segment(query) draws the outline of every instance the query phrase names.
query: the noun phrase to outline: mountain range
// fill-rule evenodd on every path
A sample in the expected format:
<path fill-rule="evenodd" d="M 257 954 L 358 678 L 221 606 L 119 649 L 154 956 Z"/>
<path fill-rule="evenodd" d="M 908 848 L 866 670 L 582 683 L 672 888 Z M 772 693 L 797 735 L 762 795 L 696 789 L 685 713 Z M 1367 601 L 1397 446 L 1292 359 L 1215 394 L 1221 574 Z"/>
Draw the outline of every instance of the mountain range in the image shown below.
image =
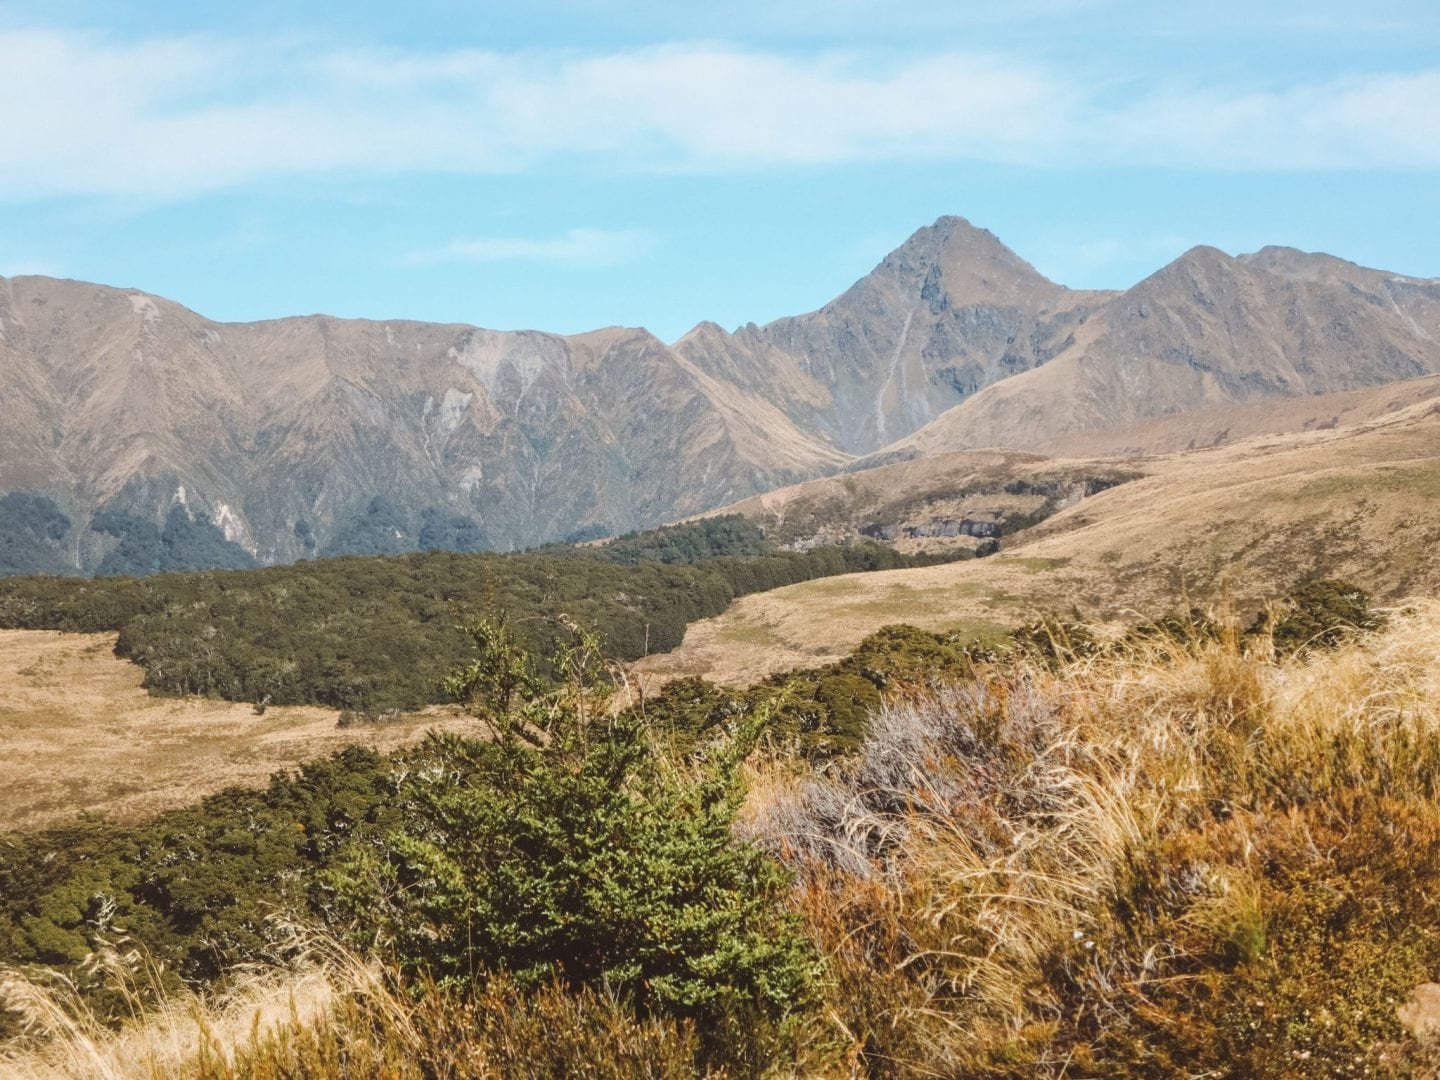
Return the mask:
<path fill-rule="evenodd" d="M 0 280 L 0 572 L 129 572 L 289 561 L 317 554 L 446 548 L 507 549 L 657 525 L 805 480 L 920 457 L 991 447 L 1043 451 L 1111 433 L 1110 452 L 1174 450 L 1175 417 L 1199 415 L 1223 442 L 1226 411 L 1260 402 L 1356 391 L 1440 372 L 1440 284 L 1281 247 L 1237 257 L 1197 247 L 1125 292 L 1074 291 L 1047 279 L 988 232 L 951 216 L 919 230 L 855 285 L 816 312 L 728 331 L 704 322 L 671 345 L 640 328 L 609 328 L 572 336 L 403 321 L 343 320 L 320 315 L 241 324 L 215 323 L 173 302 L 138 291 L 34 276 Z M 1249 410 L 1246 433 L 1265 427 Z"/>

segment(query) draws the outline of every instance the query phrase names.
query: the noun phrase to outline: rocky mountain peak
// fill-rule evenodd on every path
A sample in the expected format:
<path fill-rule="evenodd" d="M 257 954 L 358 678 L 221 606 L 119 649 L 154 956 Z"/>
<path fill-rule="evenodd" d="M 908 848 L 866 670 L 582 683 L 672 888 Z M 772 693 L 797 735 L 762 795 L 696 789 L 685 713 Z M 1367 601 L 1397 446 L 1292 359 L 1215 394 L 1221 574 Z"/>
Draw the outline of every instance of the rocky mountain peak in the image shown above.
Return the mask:
<path fill-rule="evenodd" d="M 1191 247 L 1159 271 L 1155 276 L 1198 270 L 1209 270 L 1233 267 L 1239 261 L 1217 247 L 1202 244 Z"/>
<path fill-rule="evenodd" d="M 686 342 L 714 340 L 728 336 L 723 327 L 711 320 L 703 320 L 694 326 L 676 341 L 676 346 Z M 755 329 L 754 323 L 750 323 L 750 330 Z"/>
<path fill-rule="evenodd" d="M 1237 260 L 1250 268 L 1293 281 L 1317 282 L 1322 281 L 1357 281 L 1365 278 L 1388 279 L 1394 277 L 1381 271 L 1369 269 L 1329 254 L 1305 251 L 1292 247 L 1270 245 L 1254 253 L 1239 256 Z"/>
<path fill-rule="evenodd" d="M 1047 302 L 1064 288 L 1047 279 L 988 230 L 976 226 L 961 216 L 943 216 L 931 225 L 919 229 L 881 263 L 876 272 L 890 272 L 934 295 L 942 290 L 953 307 L 984 305 L 1026 308 Z"/>

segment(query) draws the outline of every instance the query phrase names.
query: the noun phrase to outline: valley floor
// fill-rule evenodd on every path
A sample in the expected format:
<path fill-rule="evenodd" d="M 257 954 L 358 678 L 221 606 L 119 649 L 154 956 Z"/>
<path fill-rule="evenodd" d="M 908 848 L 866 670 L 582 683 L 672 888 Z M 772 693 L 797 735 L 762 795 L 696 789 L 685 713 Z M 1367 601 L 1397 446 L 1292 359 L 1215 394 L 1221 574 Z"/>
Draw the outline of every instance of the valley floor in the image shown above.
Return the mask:
<path fill-rule="evenodd" d="M 156 698 L 141 687 L 143 669 L 114 656 L 115 634 L 68 634 L 44 631 L 0 631 L 0 826 L 25 829 L 43 826 L 83 811 L 102 811 L 122 820 L 136 820 L 166 809 L 183 806 L 230 786 L 262 784 L 272 773 L 361 742 L 385 750 L 413 740 L 430 728 L 468 729 L 474 722 L 438 708 L 381 726 L 338 728 L 336 711 L 315 707 L 272 707 L 258 717 L 251 705 L 201 698 Z"/>

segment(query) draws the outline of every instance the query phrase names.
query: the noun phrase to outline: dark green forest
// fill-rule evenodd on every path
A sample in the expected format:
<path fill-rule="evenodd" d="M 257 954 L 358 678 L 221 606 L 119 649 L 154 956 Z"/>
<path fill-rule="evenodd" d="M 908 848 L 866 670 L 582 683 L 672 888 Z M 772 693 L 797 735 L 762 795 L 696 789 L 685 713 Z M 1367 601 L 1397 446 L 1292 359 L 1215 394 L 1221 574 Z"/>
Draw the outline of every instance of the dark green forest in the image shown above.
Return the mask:
<path fill-rule="evenodd" d="M 17 492 L 0 495 L 0 576 L 19 574 L 62 574 L 74 571 L 65 557 L 65 545 L 71 529 L 71 520 L 53 501 L 42 496 Z"/>
<path fill-rule="evenodd" d="M 230 542 L 205 512 L 174 505 L 160 525 L 147 516 L 113 508 L 102 508 L 90 521 L 89 529 L 114 538 L 115 543 L 95 569 L 96 576 L 141 576 L 154 573 L 212 569 L 241 569 L 257 566 L 253 557 L 240 545 Z M 53 500 L 40 495 L 16 492 L 0 496 L 0 576 L 43 574 L 78 575 L 73 557 L 76 539 L 72 521 Z"/>
<path fill-rule="evenodd" d="M 774 551 L 755 527 L 737 517 L 725 517 L 628 536 L 596 547 L 556 547 L 520 554 L 437 552 L 325 559 L 263 569 L 157 574 L 141 578 L 26 577 L 0 580 L 0 628 L 118 633 L 117 653 L 144 667 L 151 693 L 211 695 L 231 700 L 284 704 L 321 704 L 360 712 L 415 708 L 443 699 L 442 678 L 466 653 L 458 624 L 480 610 L 508 613 L 525 645 L 544 657 L 553 651 L 558 614 L 599 632 L 610 655 L 625 661 L 678 646 L 690 622 L 718 614 L 739 596 L 829 575 L 918 565 L 918 561 L 873 543 L 821 548 L 803 554 Z"/>

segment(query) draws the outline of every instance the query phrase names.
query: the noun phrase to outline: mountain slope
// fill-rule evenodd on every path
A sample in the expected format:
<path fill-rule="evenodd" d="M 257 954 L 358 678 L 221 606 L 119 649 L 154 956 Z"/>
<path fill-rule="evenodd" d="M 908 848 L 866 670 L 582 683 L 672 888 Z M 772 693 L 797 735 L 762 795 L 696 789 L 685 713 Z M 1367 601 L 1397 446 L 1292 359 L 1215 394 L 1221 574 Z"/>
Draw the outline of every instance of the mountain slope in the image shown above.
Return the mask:
<path fill-rule="evenodd" d="M 1043 367 L 1022 373 L 984 390 L 882 453 L 876 460 L 986 446 L 1035 448 L 1076 433 L 1098 431 L 1195 410 L 1270 399 L 1361 389 L 1440 372 L 1440 280 L 1420 280 L 1367 269 L 1330 257 L 1274 247 L 1235 259 L 1213 248 L 1196 248 L 1096 311 L 1069 346 Z"/>
<path fill-rule="evenodd" d="M 1005 542 L 1004 538 L 1092 495 L 1144 475 L 1124 465 L 1101 462 L 1066 462 L 1017 451 L 969 451 L 921 458 L 810 481 L 757 495 L 718 510 L 714 514 L 739 514 L 760 527 L 770 541 L 788 549 L 805 550 L 821 544 L 844 544 L 864 538 L 887 543 L 905 553 L 970 550 L 984 555 Z"/>
<path fill-rule="evenodd" d="M 652 680 L 699 673 L 721 681 L 751 681 L 773 671 L 837 659 L 881 626 L 896 622 L 985 636 L 1045 612 L 1078 609 L 1086 618 L 1122 620 L 1225 597 L 1243 606 L 1282 593 L 1306 577 L 1331 576 L 1355 581 L 1385 600 L 1440 591 L 1440 523 L 1430 509 L 1440 497 L 1440 401 L 1423 400 L 1393 413 L 1347 427 L 1247 439 L 1219 448 L 1170 454 L 1132 463 L 1146 475 L 1081 500 L 1014 539 L 999 555 L 942 566 L 832 578 L 745 597 L 717 618 L 692 624 L 680 649 L 642 662 Z"/>
<path fill-rule="evenodd" d="M 644 330 L 609 329 L 572 337 L 399 322 L 380 323 L 313 317 L 243 325 L 219 325 L 157 297 L 74 282 L 21 278 L 0 282 L 0 401 L 15 402 L 0 437 L 0 489 L 46 492 L 80 518 L 105 505 L 152 518 L 181 503 L 202 508 L 232 540 L 268 562 L 302 556 L 307 534 L 320 549 L 380 497 L 396 505 L 395 550 L 413 549 L 426 510 L 471 518 L 477 542 L 500 548 L 535 543 L 589 525 L 609 530 L 648 524 L 837 467 L 846 456 L 795 429 L 764 402 L 697 372 Z M 82 533 L 82 563 L 95 562 L 102 539 Z"/>
<path fill-rule="evenodd" d="M 712 324 L 703 324 L 677 344 L 677 350 L 716 375 L 770 398 L 801 427 L 819 432 L 849 453 L 868 453 L 915 429 L 985 386 L 1042 364 L 1066 345 L 1074 328 L 1111 294 L 1075 292 L 1048 280 L 989 233 L 955 216 L 921 229 L 846 292 L 816 312 L 779 320 L 760 328 L 751 323 L 729 336 Z"/>
<path fill-rule="evenodd" d="M 641 329 L 612 328 L 571 336 L 399 321 L 375 322 L 314 316 L 225 325 L 143 292 L 44 278 L 0 280 L 0 495 L 22 493 L 27 501 L 0 506 L 0 574 L 55 567 L 119 572 L 286 561 L 316 554 L 514 547 L 651 526 L 850 467 L 985 447 L 1106 453 L 1199 445 L 1274 426 L 1224 412 L 1258 402 L 1362 390 L 1440 371 L 1440 282 L 1402 277 L 1277 247 L 1237 258 L 1199 247 L 1124 293 L 1080 293 L 1049 281 L 987 231 L 950 216 L 918 231 L 851 288 L 815 312 L 730 332 L 704 322 L 671 347 Z M 1174 418 L 1209 408 L 1192 426 Z"/>

